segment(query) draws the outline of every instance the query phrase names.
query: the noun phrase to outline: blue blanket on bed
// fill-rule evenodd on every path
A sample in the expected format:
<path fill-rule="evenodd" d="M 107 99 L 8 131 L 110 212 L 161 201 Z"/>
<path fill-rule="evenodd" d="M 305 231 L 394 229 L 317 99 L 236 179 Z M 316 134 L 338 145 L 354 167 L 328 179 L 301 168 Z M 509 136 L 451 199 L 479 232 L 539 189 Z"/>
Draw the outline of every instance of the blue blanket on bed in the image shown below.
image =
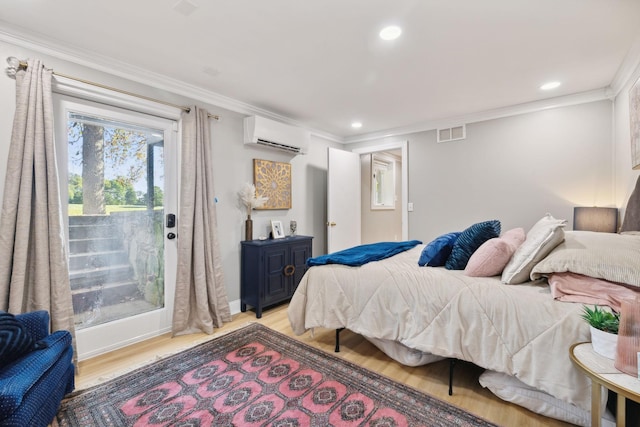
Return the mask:
<path fill-rule="evenodd" d="M 390 257 L 404 251 L 410 249 L 423 242 L 416 240 L 397 242 L 384 242 L 362 245 L 336 252 L 308 259 L 307 266 L 313 266 L 329 264 L 341 264 L 351 266 L 360 266 L 372 261 L 376 261 Z"/>

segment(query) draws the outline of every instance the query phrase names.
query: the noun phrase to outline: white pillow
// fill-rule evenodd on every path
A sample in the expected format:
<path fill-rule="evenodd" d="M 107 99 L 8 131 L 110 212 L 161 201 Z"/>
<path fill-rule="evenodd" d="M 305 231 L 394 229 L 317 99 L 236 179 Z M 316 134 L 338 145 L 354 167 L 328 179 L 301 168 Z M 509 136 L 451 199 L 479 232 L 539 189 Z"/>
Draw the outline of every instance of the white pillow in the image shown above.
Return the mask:
<path fill-rule="evenodd" d="M 517 284 L 526 282 L 530 280 L 529 276 L 534 266 L 554 249 L 558 245 L 564 240 L 564 232 L 563 227 L 567 225 L 567 221 L 562 219 L 555 219 L 551 214 L 546 214 L 543 218 L 538 221 L 529 231 L 526 236 L 525 242 L 518 248 L 503 271 L 501 279 L 504 284 Z"/>
<path fill-rule="evenodd" d="M 640 236 L 633 235 L 585 231 L 566 231 L 565 240 L 540 262 L 535 265 L 531 272 L 531 276 L 533 280 L 555 273 L 569 272 L 622 284 L 640 287 L 640 270 L 639 266 L 640 250 Z"/>

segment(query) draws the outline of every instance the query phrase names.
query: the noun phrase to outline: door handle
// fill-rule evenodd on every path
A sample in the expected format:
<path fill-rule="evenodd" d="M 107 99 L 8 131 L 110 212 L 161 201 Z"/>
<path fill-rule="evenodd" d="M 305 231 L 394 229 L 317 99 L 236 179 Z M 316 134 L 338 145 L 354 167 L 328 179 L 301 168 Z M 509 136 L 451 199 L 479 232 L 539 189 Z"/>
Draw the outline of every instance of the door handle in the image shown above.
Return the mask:
<path fill-rule="evenodd" d="M 166 215 L 166 228 L 174 228 L 176 224 L 176 218 L 175 214 L 172 214 L 170 213 Z"/>
<path fill-rule="evenodd" d="M 333 226 L 331 227 L 338 225 L 334 222 L 327 222 L 326 225 L 329 226 Z"/>

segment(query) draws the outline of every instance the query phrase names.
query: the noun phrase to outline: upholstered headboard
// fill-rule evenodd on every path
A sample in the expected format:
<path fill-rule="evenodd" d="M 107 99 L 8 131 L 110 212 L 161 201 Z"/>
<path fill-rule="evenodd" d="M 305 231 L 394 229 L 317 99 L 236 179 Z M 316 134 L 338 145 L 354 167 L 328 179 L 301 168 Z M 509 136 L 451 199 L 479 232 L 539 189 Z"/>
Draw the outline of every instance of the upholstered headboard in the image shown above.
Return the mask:
<path fill-rule="evenodd" d="M 631 231 L 640 231 L 640 178 L 639 176 L 635 187 L 628 201 L 625 212 L 622 226 L 620 232 Z"/>

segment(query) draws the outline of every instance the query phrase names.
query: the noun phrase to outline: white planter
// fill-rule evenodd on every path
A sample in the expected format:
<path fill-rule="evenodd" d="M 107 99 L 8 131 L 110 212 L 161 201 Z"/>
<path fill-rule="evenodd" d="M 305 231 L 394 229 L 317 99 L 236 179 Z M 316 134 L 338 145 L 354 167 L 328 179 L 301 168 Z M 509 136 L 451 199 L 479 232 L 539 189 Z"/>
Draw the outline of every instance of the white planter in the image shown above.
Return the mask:
<path fill-rule="evenodd" d="M 607 358 L 611 359 L 615 359 L 618 335 L 602 331 L 591 326 L 590 325 L 592 345 L 595 352 Z"/>

